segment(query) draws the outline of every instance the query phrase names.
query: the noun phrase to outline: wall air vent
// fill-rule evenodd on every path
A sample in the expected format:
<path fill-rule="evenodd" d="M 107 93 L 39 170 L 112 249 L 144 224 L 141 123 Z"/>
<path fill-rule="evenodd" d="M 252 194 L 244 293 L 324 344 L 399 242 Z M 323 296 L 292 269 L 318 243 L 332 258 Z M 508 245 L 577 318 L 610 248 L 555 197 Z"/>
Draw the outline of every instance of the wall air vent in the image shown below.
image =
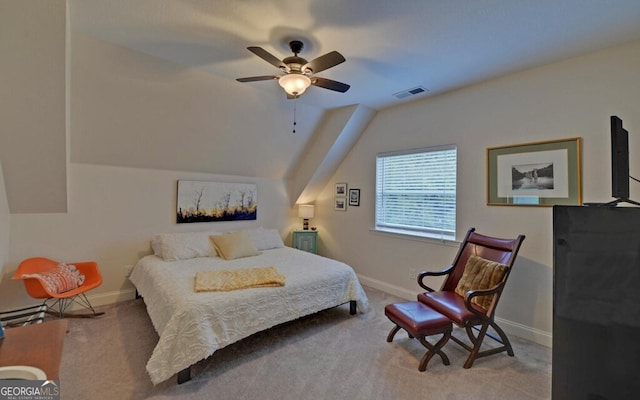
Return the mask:
<path fill-rule="evenodd" d="M 412 96 L 417 95 L 423 93 L 427 93 L 428 91 L 429 90 L 421 86 L 419 86 L 410 89 L 398 92 L 393 95 L 394 96 L 399 99 L 403 99 Z"/>

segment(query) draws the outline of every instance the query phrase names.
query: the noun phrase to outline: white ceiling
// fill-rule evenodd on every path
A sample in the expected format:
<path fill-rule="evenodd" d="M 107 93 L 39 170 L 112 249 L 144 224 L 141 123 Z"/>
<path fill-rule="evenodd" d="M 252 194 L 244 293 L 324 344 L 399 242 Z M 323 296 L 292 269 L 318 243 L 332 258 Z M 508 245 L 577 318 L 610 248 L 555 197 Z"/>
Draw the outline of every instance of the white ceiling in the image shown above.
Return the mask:
<path fill-rule="evenodd" d="M 351 84 L 351 90 L 343 94 L 315 87 L 310 88 L 299 101 L 325 109 L 359 103 L 378 110 L 405 101 L 396 99 L 394 93 L 419 86 L 427 88 L 432 95 L 516 71 L 540 65 L 640 38 L 640 0 L 298 0 L 69 0 L 71 28 L 88 35 L 180 64 L 197 67 L 232 81 L 237 77 L 277 74 L 278 70 L 246 50 L 246 46 L 260 46 L 281 59 L 290 54 L 287 43 L 292 39 L 302 40 L 306 47 L 300 55 L 309 60 L 333 50 L 342 53 L 348 61 L 317 75 Z M 275 81 L 236 83 L 280 96 L 285 96 Z M 408 99 L 423 98 L 422 94 Z"/>

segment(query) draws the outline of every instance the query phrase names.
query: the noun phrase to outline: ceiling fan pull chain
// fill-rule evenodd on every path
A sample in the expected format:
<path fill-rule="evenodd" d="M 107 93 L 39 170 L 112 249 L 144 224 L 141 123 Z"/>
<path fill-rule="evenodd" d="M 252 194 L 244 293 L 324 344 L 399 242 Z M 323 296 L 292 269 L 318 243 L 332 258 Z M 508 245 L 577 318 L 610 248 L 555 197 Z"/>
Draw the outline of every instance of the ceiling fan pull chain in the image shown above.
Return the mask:
<path fill-rule="evenodd" d="M 292 131 L 295 135 L 296 131 L 296 124 L 297 126 L 296 120 L 297 100 L 298 96 L 295 96 L 294 101 L 293 126 L 293 131 Z"/>

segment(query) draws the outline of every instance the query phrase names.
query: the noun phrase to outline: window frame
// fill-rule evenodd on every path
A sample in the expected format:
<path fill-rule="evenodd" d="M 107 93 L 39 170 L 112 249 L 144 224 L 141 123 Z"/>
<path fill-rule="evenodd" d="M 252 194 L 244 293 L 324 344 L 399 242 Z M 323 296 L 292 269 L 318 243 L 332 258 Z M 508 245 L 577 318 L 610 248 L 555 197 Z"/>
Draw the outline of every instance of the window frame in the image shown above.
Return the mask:
<path fill-rule="evenodd" d="M 458 178 L 457 174 L 458 166 L 458 157 L 457 145 L 453 144 L 444 145 L 416 148 L 383 152 L 376 154 L 375 188 L 374 231 L 379 232 L 406 235 L 414 237 L 430 239 L 435 239 L 443 241 L 455 241 L 457 228 L 457 186 Z M 443 225 L 439 227 L 432 226 L 428 227 L 416 225 L 396 225 L 380 220 L 383 218 L 379 214 L 384 206 L 379 204 L 381 197 L 385 195 L 380 193 L 381 187 L 380 176 L 381 160 L 389 157 L 404 156 L 409 156 L 417 154 L 432 153 L 442 152 L 454 150 L 454 156 L 455 172 L 453 175 L 453 202 L 446 203 L 449 207 L 453 205 L 453 219 L 443 223 Z M 443 186 L 438 193 L 447 194 L 451 194 L 451 189 Z M 434 208 L 424 206 L 417 209 L 430 211 Z M 434 164 L 434 166 L 443 166 L 446 162 L 451 163 L 450 159 L 438 164 Z M 452 225 L 452 229 L 446 229 L 445 225 Z M 444 181 L 444 186 L 452 181 Z M 443 215 L 448 212 L 444 211 Z"/>

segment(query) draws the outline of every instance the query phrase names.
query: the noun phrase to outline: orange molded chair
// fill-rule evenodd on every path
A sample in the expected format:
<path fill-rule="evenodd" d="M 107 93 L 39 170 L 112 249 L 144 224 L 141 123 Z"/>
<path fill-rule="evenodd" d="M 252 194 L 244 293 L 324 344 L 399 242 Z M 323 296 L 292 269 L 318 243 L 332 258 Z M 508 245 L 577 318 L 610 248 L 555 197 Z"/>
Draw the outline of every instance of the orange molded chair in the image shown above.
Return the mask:
<path fill-rule="evenodd" d="M 520 235 L 514 239 L 504 239 L 486 236 L 475 232 L 475 228 L 470 228 L 461 244 L 457 254 L 452 264 L 442 271 L 436 272 L 421 272 L 418 277 L 418 284 L 427 291 L 418 295 L 418 301 L 445 316 L 458 326 L 465 328 L 471 345 L 451 335 L 452 340 L 471 353 L 465 363 L 463 368 L 470 368 L 475 359 L 504 351 L 510 356 L 514 356 L 513 350 L 508 338 L 505 333 L 494 321 L 495 311 L 520 247 L 526 236 Z M 504 274 L 492 287 L 482 288 L 471 288 L 461 296 L 456 290 L 458 284 L 463 276 L 470 256 L 477 256 L 489 262 L 493 262 L 506 266 Z M 424 279 L 430 276 L 446 276 L 441 289 L 436 291 L 425 284 Z M 485 336 L 499 342 L 499 346 L 482 351 L 480 350 Z M 482 276 L 490 274 L 488 264 L 485 269 L 477 272 Z M 472 300 L 483 295 L 482 306 Z M 494 335 L 488 331 L 489 327 L 493 329 L 498 336 Z"/>
<path fill-rule="evenodd" d="M 43 304 L 47 305 L 50 310 L 57 306 L 57 310 L 60 317 L 64 317 L 64 312 L 74 303 L 90 310 L 94 316 L 97 315 L 94 309 L 84 293 L 101 285 L 102 279 L 97 263 L 93 262 L 88 262 L 68 263 L 75 266 L 79 272 L 85 276 L 83 284 L 75 289 L 60 293 L 50 292 L 37 278 L 23 278 L 22 274 L 33 274 L 42 273 L 56 268 L 61 262 L 42 257 L 33 257 L 25 260 L 21 262 L 12 279 L 22 279 L 24 283 L 27 293 L 32 297 L 38 299 L 44 299 Z"/>

